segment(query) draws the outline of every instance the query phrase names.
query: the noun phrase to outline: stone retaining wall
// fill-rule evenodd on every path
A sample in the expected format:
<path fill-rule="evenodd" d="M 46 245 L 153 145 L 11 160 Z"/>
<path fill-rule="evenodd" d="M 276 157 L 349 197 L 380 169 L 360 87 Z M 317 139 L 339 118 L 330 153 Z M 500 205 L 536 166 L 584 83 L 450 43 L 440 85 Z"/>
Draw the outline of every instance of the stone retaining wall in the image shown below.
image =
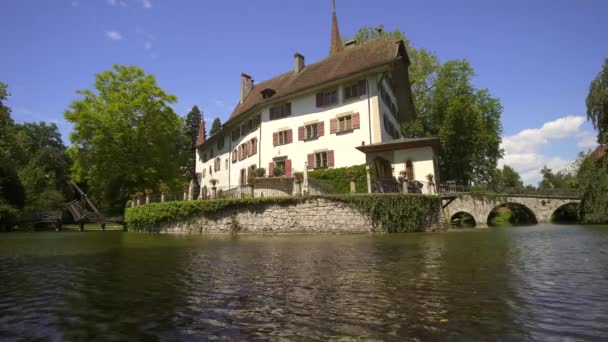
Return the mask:
<path fill-rule="evenodd" d="M 202 215 L 179 222 L 165 224 L 155 228 L 155 232 L 195 234 L 208 233 L 355 233 L 382 232 L 381 227 L 374 227 L 369 217 L 355 209 L 351 208 L 348 204 L 321 199 L 312 199 L 303 203 L 288 205 L 280 205 L 274 204 L 262 205 L 254 209 L 229 209 L 219 214 L 209 215 Z"/>

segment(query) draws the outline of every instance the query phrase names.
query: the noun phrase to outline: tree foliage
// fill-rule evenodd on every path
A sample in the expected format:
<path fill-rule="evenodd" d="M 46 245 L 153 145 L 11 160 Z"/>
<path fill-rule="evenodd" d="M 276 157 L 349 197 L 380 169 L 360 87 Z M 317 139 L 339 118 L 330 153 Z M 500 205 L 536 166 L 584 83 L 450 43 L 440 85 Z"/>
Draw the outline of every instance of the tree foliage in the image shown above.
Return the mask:
<path fill-rule="evenodd" d="M 608 57 L 604 62 L 603 68 L 593 81 L 591 82 L 588 95 L 586 100 L 587 112 L 587 118 L 592 122 L 594 127 L 598 130 L 598 142 L 603 144 L 608 143 Z"/>
<path fill-rule="evenodd" d="M 221 122 L 219 118 L 217 117 L 213 119 L 212 125 L 209 134 L 211 136 L 218 132 L 221 128 Z"/>
<path fill-rule="evenodd" d="M 203 118 L 203 114 L 195 104 L 186 116 L 183 127 L 185 138 L 185 144 L 182 150 L 185 155 L 185 174 L 188 178 L 197 181 L 195 169 L 196 158 L 195 156 L 196 142 L 198 135 L 199 125 Z"/>
<path fill-rule="evenodd" d="M 390 32 L 363 27 L 356 34 L 354 38 L 360 44 L 380 36 L 390 36 L 404 41 L 411 63 L 409 70 L 413 98 L 416 109 L 416 117 L 402 126 L 403 134 L 407 137 L 419 137 L 436 136 L 440 138 L 443 147 L 439 160 L 440 173 L 445 180 L 455 180 L 462 184 L 488 184 L 494 181 L 497 161 L 502 157 L 503 152 L 500 148 L 502 127 L 500 120 L 502 108 L 499 100 L 491 96 L 487 89 L 477 89 L 471 84 L 475 73 L 469 62 L 465 60 L 451 60 L 441 63 L 435 54 L 422 48 L 415 48 L 405 36 L 398 30 Z"/>
<path fill-rule="evenodd" d="M 523 182 L 520 175 L 514 169 L 507 165 L 503 165 L 505 166 L 501 169 L 497 169 L 498 175 L 498 191 L 500 192 L 505 189 L 523 189 L 524 187 Z"/>
<path fill-rule="evenodd" d="M 579 183 L 579 195 L 581 198 L 581 203 L 579 207 L 580 212 L 579 217 L 583 223 L 608 223 L 608 154 L 597 161 L 592 158 L 587 158 L 582 162 L 579 170 L 577 176 Z"/>
<path fill-rule="evenodd" d="M 162 181 L 170 185 L 179 182 L 180 148 L 185 144 L 181 133 L 182 121 L 169 105 L 177 101 L 176 96 L 167 93 L 157 85 L 155 77 L 134 66 L 115 65 L 113 69 L 96 75 L 94 89 L 81 90 L 77 92 L 82 98 L 73 102 L 65 113 L 65 118 L 75 126 L 70 138 L 73 144 L 69 151 L 74 161 L 71 174 L 77 181 L 86 183 L 90 192 L 105 209 L 119 212 L 130 194 L 147 189 L 156 189 Z"/>
<path fill-rule="evenodd" d="M 16 134 L 16 127 L 10 115 L 11 111 L 9 107 L 4 104 L 9 95 L 8 86 L 4 83 L 0 82 L 0 221 L 16 213 L 16 209 L 22 208 L 25 201 L 25 196 L 22 184 L 18 176 L 15 161 L 21 154 L 15 138 Z"/>
<path fill-rule="evenodd" d="M 539 184 L 538 188 L 542 190 L 555 189 L 578 189 L 578 178 L 576 172 L 577 166 L 573 166 L 575 170 L 561 170 L 555 173 L 545 165 L 540 172 L 543 177 Z"/>

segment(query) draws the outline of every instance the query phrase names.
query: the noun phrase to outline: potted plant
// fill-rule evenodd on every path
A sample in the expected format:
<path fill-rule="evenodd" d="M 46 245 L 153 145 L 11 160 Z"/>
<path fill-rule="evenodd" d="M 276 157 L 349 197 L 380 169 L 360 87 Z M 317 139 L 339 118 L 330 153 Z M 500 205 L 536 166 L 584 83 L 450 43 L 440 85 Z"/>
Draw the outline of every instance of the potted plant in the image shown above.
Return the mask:
<path fill-rule="evenodd" d="M 273 176 L 275 177 L 279 177 L 284 175 L 284 171 L 282 167 L 274 167 L 273 170 Z"/>
<path fill-rule="evenodd" d="M 304 179 L 304 175 L 303 172 L 294 172 L 293 176 L 296 183 L 302 183 Z"/>

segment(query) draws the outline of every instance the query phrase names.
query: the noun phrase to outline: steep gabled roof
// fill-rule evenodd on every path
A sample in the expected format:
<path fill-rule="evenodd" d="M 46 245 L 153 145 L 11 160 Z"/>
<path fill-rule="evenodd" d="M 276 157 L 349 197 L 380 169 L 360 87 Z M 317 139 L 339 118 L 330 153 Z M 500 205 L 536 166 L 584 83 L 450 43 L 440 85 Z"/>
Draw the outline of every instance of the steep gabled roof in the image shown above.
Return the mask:
<path fill-rule="evenodd" d="M 306 66 L 300 72 L 290 71 L 255 85 L 243 102 L 238 104 L 231 115 L 227 123 L 241 115 L 264 103 L 288 96 L 333 81 L 348 77 L 392 62 L 400 58 L 404 58 L 405 62 L 409 64 L 409 60 L 404 49 L 402 41 L 391 38 L 381 37 L 361 45 L 347 48 L 320 61 Z M 264 99 L 261 91 L 268 88 L 275 90 L 276 94 L 269 98 Z"/>

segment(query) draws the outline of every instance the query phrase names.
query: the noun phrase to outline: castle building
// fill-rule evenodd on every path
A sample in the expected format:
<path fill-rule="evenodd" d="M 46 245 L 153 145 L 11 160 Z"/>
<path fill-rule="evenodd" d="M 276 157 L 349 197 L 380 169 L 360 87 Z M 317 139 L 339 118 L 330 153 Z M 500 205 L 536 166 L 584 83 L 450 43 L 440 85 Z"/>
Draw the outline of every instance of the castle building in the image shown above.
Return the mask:
<path fill-rule="evenodd" d="M 201 124 L 196 153 L 196 170 L 202 187 L 211 188 L 210 179 L 216 179 L 218 187 L 231 188 L 246 184 L 250 173 L 257 168 L 266 168 L 266 177 L 272 177 L 276 168 L 281 168 L 285 176 L 292 176 L 294 172 L 326 168 L 336 168 L 364 164 L 372 165 L 375 179 L 393 179 L 405 174 L 409 180 L 418 180 L 425 184 L 431 175 L 437 181 L 437 166 L 435 158 L 438 142 L 437 138 L 411 139 L 401 136 L 400 124 L 414 117 L 414 107 L 408 71 L 410 61 L 403 41 L 385 37 L 380 37 L 360 45 L 353 41 L 342 43 L 340 36 L 336 11 L 333 7 L 329 56 L 318 62 L 306 64 L 304 55 L 295 52 L 292 70 L 256 84 L 250 75 L 242 73 L 240 85 L 240 100 L 230 117 L 215 134 L 205 138 L 203 121 Z M 423 192 L 431 192 L 426 184 Z"/>

